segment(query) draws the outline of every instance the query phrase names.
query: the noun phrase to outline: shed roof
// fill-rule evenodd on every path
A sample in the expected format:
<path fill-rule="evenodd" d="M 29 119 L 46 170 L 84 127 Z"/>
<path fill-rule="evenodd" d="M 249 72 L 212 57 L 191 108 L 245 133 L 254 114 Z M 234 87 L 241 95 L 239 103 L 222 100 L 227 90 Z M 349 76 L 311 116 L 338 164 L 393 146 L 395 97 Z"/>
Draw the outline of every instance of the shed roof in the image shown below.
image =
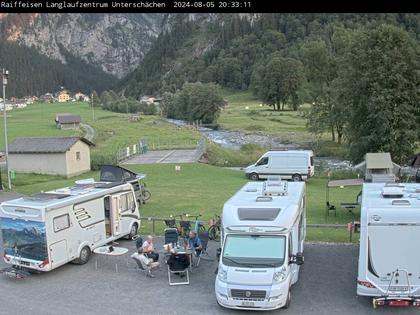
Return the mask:
<path fill-rule="evenodd" d="M 365 158 L 366 164 L 367 169 L 393 169 L 393 162 L 392 162 L 390 153 L 367 153 Z"/>
<path fill-rule="evenodd" d="M 56 121 L 61 124 L 68 124 L 79 123 L 81 122 L 81 118 L 79 115 L 67 114 L 57 114 L 56 117 Z"/>
<path fill-rule="evenodd" d="M 76 137 L 47 137 L 43 138 L 18 138 L 13 141 L 9 146 L 9 153 L 61 153 L 68 151 L 78 140 L 82 141 L 90 146 L 94 146 L 93 143 L 84 138 Z"/>

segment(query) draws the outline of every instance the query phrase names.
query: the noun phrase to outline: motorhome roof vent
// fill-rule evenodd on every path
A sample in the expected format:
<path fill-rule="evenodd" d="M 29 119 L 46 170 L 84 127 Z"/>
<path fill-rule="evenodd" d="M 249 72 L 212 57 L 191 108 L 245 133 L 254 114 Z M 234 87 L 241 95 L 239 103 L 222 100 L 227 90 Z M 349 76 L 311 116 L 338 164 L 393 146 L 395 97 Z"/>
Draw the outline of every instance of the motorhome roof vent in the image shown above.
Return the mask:
<path fill-rule="evenodd" d="M 281 177 L 277 175 L 271 175 L 267 177 L 267 184 L 272 185 L 280 185 L 281 183 Z"/>
<path fill-rule="evenodd" d="M 272 201 L 272 197 L 270 196 L 259 196 L 256 198 L 256 202 L 270 202 Z"/>
<path fill-rule="evenodd" d="M 238 208 L 238 216 L 240 220 L 259 221 L 272 221 L 276 219 L 276 218 L 279 214 L 281 210 L 280 208 Z"/>
<path fill-rule="evenodd" d="M 408 206 L 410 205 L 410 201 L 408 200 L 402 199 L 404 200 L 392 200 L 392 205 L 401 206 Z"/>
<path fill-rule="evenodd" d="M 247 187 L 245 191 L 248 192 L 257 192 L 257 188 L 255 187 L 248 187 L 248 189 Z"/>
<path fill-rule="evenodd" d="M 263 190 L 263 195 L 268 196 L 283 196 L 287 195 L 288 189 L 288 185 L 286 181 L 276 180 L 270 180 L 265 182 L 264 181 Z"/>
<path fill-rule="evenodd" d="M 403 188 L 399 186 L 385 186 L 382 191 L 382 197 L 385 198 L 402 198 L 404 195 Z"/>

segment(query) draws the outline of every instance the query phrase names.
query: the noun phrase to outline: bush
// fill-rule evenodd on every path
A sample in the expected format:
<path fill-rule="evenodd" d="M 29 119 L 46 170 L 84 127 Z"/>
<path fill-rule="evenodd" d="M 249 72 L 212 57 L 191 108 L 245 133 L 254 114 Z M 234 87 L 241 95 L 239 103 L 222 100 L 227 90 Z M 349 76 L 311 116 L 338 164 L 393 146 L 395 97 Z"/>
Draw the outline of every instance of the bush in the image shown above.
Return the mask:
<path fill-rule="evenodd" d="M 100 169 L 100 165 L 107 164 L 116 165 L 118 161 L 117 160 L 116 154 L 106 153 L 102 153 L 97 151 L 93 151 L 92 153 L 91 151 L 91 170 L 98 170 Z"/>
<path fill-rule="evenodd" d="M 206 145 L 206 150 L 203 157 L 209 164 L 217 166 L 232 167 L 242 167 L 247 166 L 255 162 L 265 151 L 265 150 L 256 145 L 251 144 L 243 145 L 240 150 L 227 149 L 213 143 L 209 142 Z"/>

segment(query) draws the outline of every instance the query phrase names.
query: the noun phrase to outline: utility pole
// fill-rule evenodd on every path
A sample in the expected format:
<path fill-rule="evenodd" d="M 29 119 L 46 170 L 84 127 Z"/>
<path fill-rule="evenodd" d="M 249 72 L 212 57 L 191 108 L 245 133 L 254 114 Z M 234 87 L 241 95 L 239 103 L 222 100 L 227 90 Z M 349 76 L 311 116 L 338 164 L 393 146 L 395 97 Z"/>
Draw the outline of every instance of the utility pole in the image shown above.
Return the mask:
<path fill-rule="evenodd" d="M 92 115 L 92 120 L 94 121 L 95 120 L 94 113 L 93 98 L 93 91 L 91 94 L 91 101 Z"/>
<path fill-rule="evenodd" d="M 6 102 L 6 93 L 5 93 L 8 77 L 9 72 L 3 68 L 2 71 L 3 91 L 3 106 L 4 126 L 5 146 L 6 167 L 8 182 L 8 188 L 11 189 L 11 181 L 9 171 L 8 143 L 7 128 L 7 123 Z"/>

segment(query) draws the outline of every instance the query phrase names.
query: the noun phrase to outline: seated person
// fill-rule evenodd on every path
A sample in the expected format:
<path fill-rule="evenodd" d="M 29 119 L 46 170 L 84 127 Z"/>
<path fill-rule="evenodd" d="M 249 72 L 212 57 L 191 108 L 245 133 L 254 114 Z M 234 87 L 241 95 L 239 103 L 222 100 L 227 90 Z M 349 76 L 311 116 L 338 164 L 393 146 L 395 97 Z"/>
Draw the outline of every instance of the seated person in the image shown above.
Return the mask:
<path fill-rule="evenodd" d="M 154 263 L 155 262 L 159 260 L 159 255 L 155 250 L 154 246 L 153 245 L 153 237 L 150 235 L 148 235 L 146 240 L 143 244 L 142 249 L 143 247 L 143 253 L 149 258 L 153 259 Z"/>
<path fill-rule="evenodd" d="M 170 255 L 167 261 L 168 266 L 171 271 L 183 271 L 189 267 L 190 263 L 187 254 L 179 254 L 173 249 L 170 250 Z M 181 275 L 182 278 L 185 275 Z"/>
<path fill-rule="evenodd" d="M 190 248 L 195 250 L 196 255 L 198 256 L 200 255 L 203 248 L 200 240 L 196 232 L 194 231 L 190 231 L 189 234 L 189 246 Z"/>
<path fill-rule="evenodd" d="M 143 251 L 142 247 L 140 247 L 137 253 L 134 253 L 131 257 L 139 262 L 146 271 L 147 269 L 147 276 L 152 278 L 156 277 L 152 274 L 152 271 L 156 269 L 160 266 L 159 262 L 153 262 L 153 259 L 146 257 L 146 256 Z"/>

